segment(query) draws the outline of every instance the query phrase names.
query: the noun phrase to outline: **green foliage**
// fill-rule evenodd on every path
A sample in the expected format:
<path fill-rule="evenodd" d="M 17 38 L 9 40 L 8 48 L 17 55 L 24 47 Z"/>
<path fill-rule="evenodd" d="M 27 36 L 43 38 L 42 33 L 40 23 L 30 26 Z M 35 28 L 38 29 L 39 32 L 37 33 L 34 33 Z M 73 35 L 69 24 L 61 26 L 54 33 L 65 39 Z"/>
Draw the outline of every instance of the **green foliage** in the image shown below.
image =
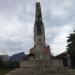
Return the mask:
<path fill-rule="evenodd" d="M 68 52 L 72 54 L 73 53 L 75 53 L 75 32 L 74 32 L 69 35 L 71 36 L 69 36 L 67 41 L 68 43 L 67 48 L 68 46 L 67 50 L 68 48 Z"/>
<path fill-rule="evenodd" d="M 8 73 L 15 68 L 18 68 L 19 66 L 19 62 L 11 62 L 9 61 L 5 62 L 0 59 L 0 75 L 4 75 Z"/>
<path fill-rule="evenodd" d="M 9 73 L 12 69 L 0 69 L 0 75 L 4 75 Z"/>
<path fill-rule="evenodd" d="M 4 69 L 6 68 L 10 69 L 8 68 L 12 69 L 20 67 L 19 66 L 19 62 L 14 62 L 6 61 L 8 62 L 1 61 L 0 67 L 1 69 L 4 68 Z"/>
<path fill-rule="evenodd" d="M 75 68 L 75 31 L 69 35 L 67 42 L 68 42 L 67 49 L 68 53 L 70 54 L 71 62 L 71 67 Z"/>

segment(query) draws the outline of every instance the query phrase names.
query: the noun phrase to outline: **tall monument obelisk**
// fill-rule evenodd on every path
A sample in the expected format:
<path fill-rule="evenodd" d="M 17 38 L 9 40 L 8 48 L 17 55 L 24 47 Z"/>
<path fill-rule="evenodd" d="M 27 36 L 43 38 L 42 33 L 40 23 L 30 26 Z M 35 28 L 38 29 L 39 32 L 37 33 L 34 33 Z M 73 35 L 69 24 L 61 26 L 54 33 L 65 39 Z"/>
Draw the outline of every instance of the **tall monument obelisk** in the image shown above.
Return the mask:
<path fill-rule="evenodd" d="M 40 0 L 36 0 L 36 6 L 35 19 L 34 32 L 34 55 L 36 59 L 42 59 L 46 57 L 46 54 L 48 53 L 50 53 L 49 50 L 49 46 L 47 47 L 46 48 L 45 39 L 45 32 L 44 25 L 42 19 L 42 15 L 40 3 Z M 47 50 L 48 52 L 47 53 L 44 51 Z"/>

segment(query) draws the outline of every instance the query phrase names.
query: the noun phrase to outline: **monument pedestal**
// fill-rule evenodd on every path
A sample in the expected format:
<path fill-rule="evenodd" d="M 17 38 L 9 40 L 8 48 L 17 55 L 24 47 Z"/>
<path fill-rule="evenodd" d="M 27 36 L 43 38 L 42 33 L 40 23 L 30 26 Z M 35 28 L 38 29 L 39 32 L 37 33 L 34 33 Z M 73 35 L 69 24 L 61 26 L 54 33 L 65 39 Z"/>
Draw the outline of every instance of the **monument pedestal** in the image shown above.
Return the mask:
<path fill-rule="evenodd" d="M 52 60 L 50 61 L 49 60 L 35 60 L 35 61 L 25 61 L 25 62 L 21 62 L 21 64 L 20 64 L 20 68 L 18 68 L 10 72 L 9 75 L 75 75 L 75 70 L 72 69 L 70 69 L 66 67 L 63 67 L 63 65 L 62 64 L 58 64 L 58 63 L 62 61 L 60 59 L 59 62 L 57 62 L 58 60 L 57 61 L 56 60 L 53 60 L 53 61 L 56 61 L 56 62 L 52 63 Z M 55 64 L 54 63 L 55 63 Z M 57 64 L 57 65 L 56 65 Z"/>

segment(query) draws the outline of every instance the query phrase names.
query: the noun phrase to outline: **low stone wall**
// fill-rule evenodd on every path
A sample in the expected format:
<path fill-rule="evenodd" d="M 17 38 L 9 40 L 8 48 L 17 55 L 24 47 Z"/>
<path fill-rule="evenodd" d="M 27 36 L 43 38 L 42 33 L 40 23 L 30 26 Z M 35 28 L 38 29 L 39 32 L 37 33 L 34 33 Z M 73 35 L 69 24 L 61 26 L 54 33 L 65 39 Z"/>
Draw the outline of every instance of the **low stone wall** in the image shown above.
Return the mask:
<path fill-rule="evenodd" d="M 53 61 L 52 59 L 52 65 L 55 66 L 63 66 L 62 60 L 58 60 L 54 59 Z"/>
<path fill-rule="evenodd" d="M 34 67 L 34 62 L 32 61 L 22 61 L 20 64 L 21 69 L 22 68 L 27 67 Z"/>

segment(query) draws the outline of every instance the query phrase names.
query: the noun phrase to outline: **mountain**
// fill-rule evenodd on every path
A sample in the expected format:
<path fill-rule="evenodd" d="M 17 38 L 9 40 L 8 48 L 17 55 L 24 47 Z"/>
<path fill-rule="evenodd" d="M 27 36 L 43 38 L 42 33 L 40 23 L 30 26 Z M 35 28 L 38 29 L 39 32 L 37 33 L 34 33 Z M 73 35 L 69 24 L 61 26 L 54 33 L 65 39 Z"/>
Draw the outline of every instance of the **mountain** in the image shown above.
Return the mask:
<path fill-rule="evenodd" d="M 25 58 L 26 56 L 24 52 L 20 52 L 22 53 L 15 54 L 10 57 L 9 61 L 18 61 L 19 62 L 25 60 Z"/>

